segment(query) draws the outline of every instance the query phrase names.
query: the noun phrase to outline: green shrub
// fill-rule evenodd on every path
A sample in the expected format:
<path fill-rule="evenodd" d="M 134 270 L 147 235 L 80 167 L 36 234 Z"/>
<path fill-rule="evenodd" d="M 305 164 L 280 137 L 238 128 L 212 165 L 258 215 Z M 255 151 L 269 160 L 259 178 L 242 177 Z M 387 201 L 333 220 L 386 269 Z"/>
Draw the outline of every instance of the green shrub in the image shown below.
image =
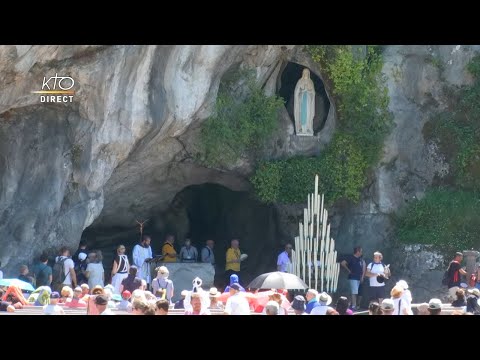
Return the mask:
<path fill-rule="evenodd" d="M 313 58 L 326 70 L 326 74 L 333 87 L 333 91 L 337 104 L 339 119 L 339 131 L 354 136 L 367 162 L 366 167 L 375 165 L 378 160 L 385 136 L 388 132 L 392 122 L 392 116 L 388 110 L 389 99 L 384 77 L 381 72 L 383 63 L 382 56 L 377 46 L 367 46 L 367 51 L 364 57 L 360 54 L 356 54 L 352 46 L 311 46 L 307 47 Z"/>
<path fill-rule="evenodd" d="M 319 191 L 325 193 L 327 205 L 341 198 L 348 199 L 355 202 L 359 200 L 361 190 L 365 182 L 364 167 L 365 162 L 356 144 L 355 139 L 344 135 L 335 135 L 331 145 L 320 157 L 309 158 L 305 157 L 295 157 L 289 159 L 262 163 L 252 178 L 255 191 L 260 200 L 265 202 L 294 203 L 304 202 L 308 194 L 314 192 L 314 175 L 319 174 Z"/>
<path fill-rule="evenodd" d="M 399 240 L 406 243 L 413 243 L 432 244 L 449 252 L 466 250 L 480 247 L 480 239 L 478 235 L 480 231 L 480 197 L 478 193 L 441 188 L 428 191 L 423 199 L 411 203 L 400 216 L 397 221 L 396 229 Z"/>
<path fill-rule="evenodd" d="M 234 164 L 238 159 L 247 154 L 259 150 L 276 129 L 278 121 L 278 110 L 283 104 L 283 100 L 276 96 L 267 97 L 252 75 L 246 74 L 242 77 L 245 87 L 238 86 L 238 79 L 241 78 L 237 74 L 221 85 L 217 99 L 214 115 L 205 121 L 201 134 L 201 143 L 204 162 L 208 165 L 213 166 Z M 241 93 L 246 87 L 246 94 Z"/>

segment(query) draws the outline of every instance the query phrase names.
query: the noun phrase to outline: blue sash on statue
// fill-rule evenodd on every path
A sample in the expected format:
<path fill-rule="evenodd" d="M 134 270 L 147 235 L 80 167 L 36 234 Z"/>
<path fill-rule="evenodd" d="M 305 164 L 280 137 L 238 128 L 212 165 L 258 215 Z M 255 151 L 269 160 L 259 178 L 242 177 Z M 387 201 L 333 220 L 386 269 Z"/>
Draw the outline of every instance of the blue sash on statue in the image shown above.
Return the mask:
<path fill-rule="evenodd" d="M 307 93 L 308 92 L 304 91 L 302 96 L 301 107 L 301 124 L 302 126 L 306 126 L 307 124 L 307 104 L 308 100 Z"/>

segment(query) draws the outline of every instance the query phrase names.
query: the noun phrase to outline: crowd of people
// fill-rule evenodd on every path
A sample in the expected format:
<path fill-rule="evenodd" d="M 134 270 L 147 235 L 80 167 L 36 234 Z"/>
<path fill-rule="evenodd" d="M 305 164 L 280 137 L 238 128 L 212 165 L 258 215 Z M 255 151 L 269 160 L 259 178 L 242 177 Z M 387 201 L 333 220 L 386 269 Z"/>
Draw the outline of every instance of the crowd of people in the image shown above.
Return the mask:
<path fill-rule="evenodd" d="M 225 271 L 228 277 L 228 284 L 222 291 L 214 287 L 207 291 L 202 288 L 202 280 L 198 278 L 193 279 L 193 289 L 182 289 L 180 300 L 174 302 L 175 286 L 169 275 L 168 264 L 179 261 L 188 263 L 200 261 L 215 265 L 214 241 L 209 239 L 199 253 L 188 238 L 177 256 L 173 245 L 174 237 L 168 234 L 162 247 L 161 261 L 165 264 L 156 268 L 156 276 L 151 280 L 149 263 L 154 258 L 150 245 L 150 236 L 143 236 L 140 243 L 133 248 L 131 265 L 124 245 L 117 246 L 110 277 L 107 285 L 101 251 L 88 249 L 84 241 L 72 257 L 68 248 L 62 246 L 52 268 L 48 264 L 48 257 L 45 253 L 40 256 L 31 274 L 27 265 L 20 266 L 18 279 L 35 287 L 35 291 L 26 294 L 17 284 L 0 288 L 0 311 L 14 312 L 26 306 L 43 306 L 44 314 L 63 314 L 65 308 L 85 308 L 88 315 L 111 315 L 116 310 L 136 314 L 166 315 L 172 309 L 184 309 L 184 315 L 208 315 L 212 312 L 233 315 L 248 315 L 254 313 L 270 315 L 352 315 L 360 310 L 363 282 L 368 281 L 368 313 L 372 315 L 386 315 L 441 314 L 442 308 L 449 306 L 454 314 L 480 314 L 478 281 L 465 286 L 461 279 L 468 273 L 461 266 L 463 254 L 457 253 L 446 271 L 444 281 L 447 286 L 450 303 L 446 304 L 435 298 L 412 309 L 412 294 L 406 281 L 400 279 L 386 295 L 386 282 L 391 276 L 389 265 L 383 264 L 383 255 L 379 252 L 373 253 L 373 261 L 367 264 L 361 247 L 355 247 L 352 255 L 343 258 L 340 263 L 348 275 L 350 293 L 348 297 L 341 295 L 333 306 L 331 294 L 310 289 L 301 294 L 280 289 L 264 291 L 257 289 L 245 289 L 240 282 L 240 266 L 245 254 L 240 251 L 238 239 L 233 239 L 226 253 Z M 277 260 L 277 271 L 288 272 L 291 268 L 292 245 L 287 244 Z"/>

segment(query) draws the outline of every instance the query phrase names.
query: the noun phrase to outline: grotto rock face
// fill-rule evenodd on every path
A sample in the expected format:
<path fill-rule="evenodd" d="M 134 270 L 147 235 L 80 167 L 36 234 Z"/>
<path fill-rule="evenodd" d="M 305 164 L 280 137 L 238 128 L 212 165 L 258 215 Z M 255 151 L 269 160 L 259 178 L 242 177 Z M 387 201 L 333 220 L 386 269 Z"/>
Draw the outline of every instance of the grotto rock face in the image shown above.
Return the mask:
<path fill-rule="evenodd" d="M 28 263 L 43 250 L 55 251 L 61 244 L 76 248 L 83 230 L 102 214 L 99 220 L 106 226 L 130 223 L 137 216 L 141 217 L 153 207 L 165 207 L 182 188 L 188 185 L 210 181 L 220 183 L 236 190 L 245 190 L 249 185 L 242 176 L 201 168 L 189 162 L 185 146 L 179 137 L 211 114 L 221 76 L 232 66 L 242 64 L 255 67 L 259 81 L 265 84 L 284 57 L 296 46 L 0 46 L 0 193 L 0 261 L 8 273 L 21 263 Z M 42 80 L 56 75 L 70 77 L 75 81 L 73 103 L 41 103 L 39 94 L 31 93 L 42 89 Z"/>
<path fill-rule="evenodd" d="M 7 275 L 16 275 L 21 262 L 29 264 L 44 249 L 52 253 L 63 244 L 75 249 L 85 227 L 135 231 L 135 219 L 144 219 L 168 210 L 178 193 L 191 185 L 216 184 L 243 195 L 252 189 L 247 178 L 253 172 L 253 160 L 246 158 L 226 169 L 207 168 L 194 161 L 202 122 L 211 114 L 222 76 L 229 70 L 241 66 L 254 68 L 258 79 L 268 95 L 278 91 L 278 80 L 288 61 L 308 67 L 316 76 L 322 78 L 322 71 L 299 46 L 248 45 L 224 46 L 0 46 L 0 260 Z M 464 68 L 480 46 L 396 46 L 384 48 L 384 71 L 390 97 L 390 109 L 394 116 L 394 126 L 385 142 L 384 153 L 358 205 L 342 204 L 330 210 L 333 236 L 339 253 L 350 253 L 353 244 L 362 244 L 368 260 L 375 249 L 384 251 L 387 264 L 392 262 L 392 270 L 409 275 L 422 261 L 405 263 L 392 245 L 392 215 L 414 198 L 420 198 L 435 177 L 448 174 L 449 169 L 433 145 L 423 139 L 422 128 L 433 113 L 446 107 L 447 95 L 444 90 L 447 85 L 462 86 L 472 81 Z M 330 106 L 325 122 L 316 136 L 306 139 L 296 137 L 287 110 L 282 108 L 279 118 L 279 127 L 263 155 L 269 159 L 298 155 L 318 155 L 330 141 L 335 131 L 336 119 L 335 108 L 330 89 L 326 88 Z M 292 239 L 298 227 L 296 220 L 303 206 L 276 206 L 275 213 L 265 208 L 265 214 L 278 220 L 270 222 L 272 238 L 265 242 L 272 248 Z M 73 103 L 40 103 L 40 95 L 31 92 L 41 90 L 43 78 L 56 75 L 72 77 L 75 81 Z M 256 243 L 263 240 L 253 236 L 242 241 L 255 263 L 273 264 L 276 254 L 254 253 Z M 425 283 L 436 279 L 412 275 L 412 287 L 426 288 L 430 292 L 438 291 Z M 404 249 L 399 253 L 418 252 L 413 249 Z M 237 218 L 248 218 L 247 214 L 239 214 Z"/>
<path fill-rule="evenodd" d="M 409 247 L 398 252 L 392 247 L 393 233 L 392 215 L 407 205 L 410 200 L 422 197 L 435 176 L 443 177 L 449 173 L 449 167 L 437 150 L 434 144 L 424 139 L 422 132 L 423 127 L 433 114 L 446 108 L 448 98 L 445 87 L 468 85 L 472 80 L 466 69 L 468 62 L 480 50 L 479 46 L 452 45 L 448 46 L 387 46 L 384 51 L 384 69 L 390 100 L 389 108 L 394 116 L 394 127 L 385 141 L 382 159 L 375 169 L 374 176 L 364 192 L 362 201 L 356 206 L 340 207 L 336 209 L 333 220 L 336 225 L 337 246 L 340 252 L 350 253 L 356 243 L 364 246 L 364 256 L 371 261 L 374 251 L 378 249 L 384 253 L 386 263 L 391 263 L 392 273 L 411 279 L 410 287 L 422 289 L 418 301 L 428 300 L 426 295 L 442 297 L 446 289 L 441 289 L 441 279 L 445 264 L 436 262 L 438 272 L 426 270 L 409 260 L 411 255 L 416 260 L 419 251 Z M 430 254 L 427 248 L 422 254 Z"/>

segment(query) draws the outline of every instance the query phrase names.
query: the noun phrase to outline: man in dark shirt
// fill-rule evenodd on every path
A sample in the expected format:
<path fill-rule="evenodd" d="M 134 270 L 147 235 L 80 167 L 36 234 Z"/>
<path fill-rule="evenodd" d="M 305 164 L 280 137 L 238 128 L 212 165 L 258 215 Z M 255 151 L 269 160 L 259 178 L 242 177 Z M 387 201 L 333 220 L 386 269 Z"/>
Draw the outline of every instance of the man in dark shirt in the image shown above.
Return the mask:
<path fill-rule="evenodd" d="M 79 266 L 78 265 L 77 263 L 79 262 L 78 255 L 81 253 L 86 253 L 84 254 L 88 255 L 89 251 L 87 248 L 87 244 L 86 240 L 81 240 L 79 244 L 79 247 L 72 257 L 73 263 L 74 261 L 75 266 Z"/>
<path fill-rule="evenodd" d="M 357 310 L 357 297 L 359 293 L 359 288 L 360 284 L 364 279 L 366 268 L 365 262 L 362 257 L 362 248 L 358 246 L 353 249 L 353 255 L 348 256 L 346 259 L 341 262 L 341 266 L 348 272 L 348 277 L 350 285 L 351 293 L 351 305 L 352 310 Z"/>
<path fill-rule="evenodd" d="M 454 259 L 450 263 L 448 269 L 448 289 L 449 293 L 450 301 L 453 301 L 456 297 L 456 291 L 459 289 L 461 281 L 461 275 L 467 275 L 467 272 L 461 267 L 461 263 L 463 259 L 463 254 L 460 252 L 456 252 Z"/>
<path fill-rule="evenodd" d="M 36 281 L 36 287 L 43 286 L 51 286 L 52 278 L 52 269 L 51 267 L 47 265 L 48 261 L 48 256 L 45 252 L 40 255 L 39 261 L 34 268 L 34 272 Z"/>
<path fill-rule="evenodd" d="M 120 287 L 120 293 L 123 293 L 124 290 L 128 290 L 131 294 L 135 290 L 140 288 L 142 284 L 142 279 L 136 276 L 138 268 L 134 265 L 131 265 L 130 267 L 128 276 L 124 279 L 123 280 Z"/>

